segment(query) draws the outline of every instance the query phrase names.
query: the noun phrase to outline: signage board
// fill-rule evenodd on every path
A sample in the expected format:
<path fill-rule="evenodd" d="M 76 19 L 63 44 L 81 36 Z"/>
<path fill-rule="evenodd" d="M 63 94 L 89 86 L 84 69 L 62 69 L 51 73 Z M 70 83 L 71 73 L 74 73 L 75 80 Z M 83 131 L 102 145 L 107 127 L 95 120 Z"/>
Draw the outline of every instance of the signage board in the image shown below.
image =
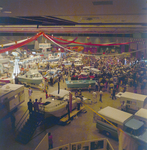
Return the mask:
<path fill-rule="evenodd" d="M 45 49 L 46 48 L 51 48 L 51 43 L 39 43 L 39 48 Z"/>

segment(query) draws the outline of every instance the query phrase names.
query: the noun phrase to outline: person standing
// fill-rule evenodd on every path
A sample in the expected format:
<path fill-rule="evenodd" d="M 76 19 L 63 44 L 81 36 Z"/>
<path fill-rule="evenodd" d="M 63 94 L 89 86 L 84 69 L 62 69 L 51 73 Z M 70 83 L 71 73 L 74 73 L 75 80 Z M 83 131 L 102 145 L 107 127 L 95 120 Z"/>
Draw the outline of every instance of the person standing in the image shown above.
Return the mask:
<path fill-rule="evenodd" d="M 48 94 L 46 90 L 46 100 L 48 98 Z"/>
<path fill-rule="evenodd" d="M 62 77 L 63 81 L 64 84 L 65 77 L 65 73 Z"/>
<path fill-rule="evenodd" d="M 34 106 L 34 110 L 35 114 L 37 112 L 39 112 L 39 105 L 38 101 L 37 103 L 38 99 L 35 99 Z"/>
<path fill-rule="evenodd" d="M 92 94 L 93 96 L 93 103 L 97 103 L 97 94 L 95 90 Z"/>
<path fill-rule="evenodd" d="M 49 148 L 50 149 L 54 148 L 53 147 L 53 138 L 50 132 L 48 134 Z"/>
<path fill-rule="evenodd" d="M 50 80 L 51 86 L 53 86 L 53 77 L 51 77 Z"/>
<path fill-rule="evenodd" d="M 115 92 L 116 94 L 116 90 L 117 89 L 113 88 L 112 98 L 113 99 L 111 100 L 116 99 Z"/>
<path fill-rule="evenodd" d="M 98 84 L 96 80 L 95 85 L 96 91 L 98 91 Z"/>
<path fill-rule="evenodd" d="M 11 121 L 12 131 L 15 132 L 15 122 L 16 120 L 14 115 L 13 113 L 10 117 Z"/>
<path fill-rule="evenodd" d="M 100 97 L 99 101 L 102 102 L 102 99 L 103 93 L 101 89 L 99 93 Z"/>
<path fill-rule="evenodd" d="M 32 90 L 29 86 L 28 95 L 29 93 L 29 98 L 31 98 L 32 92 Z"/>
<path fill-rule="evenodd" d="M 79 96 L 78 95 L 78 90 L 76 88 L 75 93 L 75 97 Z"/>
<path fill-rule="evenodd" d="M 15 84 L 18 84 L 18 76 L 15 76 Z"/>
<path fill-rule="evenodd" d="M 78 96 L 77 101 L 77 110 L 80 110 L 81 100 Z"/>
<path fill-rule="evenodd" d="M 32 114 L 32 103 L 31 98 L 28 103 L 27 102 L 29 113 L 30 114 Z"/>
<path fill-rule="evenodd" d="M 90 94 L 91 91 L 91 85 L 89 83 L 88 90 Z"/>
<path fill-rule="evenodd" d="M 113 96 L 113 88 L 111 88 L 110 91 L 111 95 L 110 98 L 114 97 Z"/>

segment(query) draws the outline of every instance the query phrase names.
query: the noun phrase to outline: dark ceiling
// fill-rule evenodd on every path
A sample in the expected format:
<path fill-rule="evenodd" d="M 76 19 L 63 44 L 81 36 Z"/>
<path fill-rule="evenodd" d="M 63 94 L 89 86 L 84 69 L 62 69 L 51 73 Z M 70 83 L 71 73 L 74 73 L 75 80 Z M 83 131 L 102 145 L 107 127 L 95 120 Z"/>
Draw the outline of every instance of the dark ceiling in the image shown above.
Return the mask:
<path fill-rule="evenodd" d="M 147 33 L 147 0 L 30 0 L 4 0 L 0 2 L 0 33 L 36 33 L 40 31 L 43 31 L 47 33 L 56 34 L 100 34 L 98 35 L 107 34 L 123 34 L 127 35 L 134 34 L 141 34 L 143 35 Z"/>

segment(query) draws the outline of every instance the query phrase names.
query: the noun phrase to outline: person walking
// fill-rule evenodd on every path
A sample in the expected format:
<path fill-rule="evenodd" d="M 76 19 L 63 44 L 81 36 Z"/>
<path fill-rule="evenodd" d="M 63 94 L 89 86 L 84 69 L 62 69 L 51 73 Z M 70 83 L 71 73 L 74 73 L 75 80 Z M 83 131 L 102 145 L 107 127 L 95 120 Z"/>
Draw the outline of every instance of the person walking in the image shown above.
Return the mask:
<path fill-rule="evenodd" d="M 53 138 L 50 132 L 48 134 L 49 148 L 50 149 L 54 148 L 53 147 Z"/>
<path fill-rule="evenodd" d="M 103 93 L 101 89 L 99 93 L 100 97 L 99 101 L 102 102 L 102 99 Z"/>
<path fill-rule="evenodd" d="M 28 103 L 27 103 L 30 116 L 32 113 L 32 105 L 33 107 L 32 103 L 31 98 Z"/>

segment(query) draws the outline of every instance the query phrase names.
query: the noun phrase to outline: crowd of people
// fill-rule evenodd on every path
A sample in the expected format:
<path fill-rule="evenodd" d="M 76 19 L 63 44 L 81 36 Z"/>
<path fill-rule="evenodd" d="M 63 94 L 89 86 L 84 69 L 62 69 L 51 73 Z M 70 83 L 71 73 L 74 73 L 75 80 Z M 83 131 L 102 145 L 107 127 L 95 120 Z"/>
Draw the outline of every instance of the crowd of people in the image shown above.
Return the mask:
<path fill-rule="evenodd" d="M 137 61 L 137 58 L 133 61 L 129 61 L 129 58 L 125 65 L 124 63 L 124 59 L 121 59 L 115 56 L 111 57 L 105 57 L 96 59 L 92 59 L 89 61 L 89 65 L 95 68 L 100 70 L 100 74 L 93 73 L 95 72 L 90 72 L 90 76 L 91 75 L 95 76 L 94 81 L 95 79 L 95 88 L 93 93 L 94 93 L 99 90 L 99 97 L 100 97 L 99 101 L 102 102 L 102 98 L 103 92 L 110 92 L 112 100 L 116 99 L 116 95 L 115 97 L 116 92 L 123 92 L 127 91 L 129 87 L 133 87 L 134 91 L 134 93 L 137 93 L 137 90 L 140 89 L 142 94 L 145 94 L 146 85 L 147 81 L 147 74 L 146 63 L 143 61 Z M 64 83 L 64 81 L 73 78 L 71 77 L 77 73 L 79 73 L 80 74 L 83 70 L 83 66 L 77 67 L 75 67 L 73 62 L 72 67 L 59 66 L 62 68 L 62 73 L 58 74 L 59 83 L 62 79 Z M 90 93 L 92 91 L 91 86 L 90 85 L 88 89 Z M 32 91 L 29 88 L 29 96 L 30 96 Z M 46 98 L 48 98 L 48 94 L 46 89 L 45 94 L 46 92 Z M 96 94 L 93 94 L 93 97 L 96 97 Z M 86 63 L 83 65 L 87 65 Z M 76 91 L 79 90 L 78 88 Z"/>
<path fill-rule="evenodd" d="M 124 59 L 120 60 L 118 57 L 114 56 L 115 57 L 109 57 L 96 59 L 91 61 L 90 65 L 100 70 L 101 72 L 100 74 L 96 74 L 93 72 L 91 72 L 91 75 L 95 76 L 96 84 L 95 83 L 96 91 L 101 91 L 99 90 L 106 91 L 107 91 L 111 93 L 113 98 L 115 98 L 114 95 L 115 92 L 118 91 L 124 92 L 129 89 L 127 88 L 130 87 L 134 87 L 134 92 L 137 93 L 137 90 L 139 87 L 143 95 L 144 93 L 145 95 L 145 89 L 147 80 L 147 76 L 146 71 L 147 73 L 146 64 L 144 61 L 137 61 L 137 59 L 136 59 L 133 61 L 127 61 L 124 65 Z M 82 71 L 82 69 L 81 67 L 79 68 L 75 68 L 73 72 L 72 70 L 72 75 L 75 75 L 78 71 L 79 73 L 79 75 Z"/>
<path fill-rule="evenodd" d="M 116 99 L 116 95 L 115 97 L 116 92 L 123 92 L 127 91 L 129 87 L 133 87 L 135 93 L 137 93 L 137 90 L 140 89 L 142 94 L 145 94 L 146 85 L 147 81 L 147 74 L 146 63 L 143 61 L 137 61 L 137 59 L 133 61 L 128 61 L 125 65 L 123 59 L 117 58 L 119 57 L 113 56 L 115 57 L 109 57 L 94 59 L 89 60 L 89 65 L 95 68 L 100 70 L 101 73 L 97 74 L 93 72 L 90 72 L 91 75 L 95 76 L 95 86 L 94 91 L 92 91 L 90 86 L 88 89 L 91 94 L 92 92 L 93 99 L 95 104 L 98 95 L 96 94 L 99 93 L 99 102 L 104 102 L 102 98 L 104 93 L 102 92 L 109 92 L 113 100 Z M 76 73 L 80 73 L 84 70 L 82 70 L 82 66 L 76 68 L 73 64 L 72 67 L 67 68 L 64 66 L 62 66 L 62 74 L 59 74 L 58 81 L 59 83 L 62 79 L 63 80 L 63 84 L 65 80 L 72 79 L 72 76 L 76 74 Z M 29 113 L 31 114 L 33 110 L 35 112 L 39 112 L 39 104 L 41 104 L 41 100 L 38 101 L 36 98 L 34 104 L 31 99 L 31 97 L 28 104 Z M 82 89 L 76 89 L 75 92 L 75 97 L 79 97 L 82 98 Z M 49 145 L 50 149 L 53 148 L 52 136 L 49 132 Z M 77 109 L 80 110 L 80 99 L 78 99 L 77 105 Z M 31 89 L 29 89 L 28 93 L 30 98 L 32 93 Z M 46 98 L 48 98 L 48 94 L 46 90 Z M 69 112 L 69 108 L 68 103 L 67 111 Z M 70 113 L 68 113 L 69 117 L 70 119 Z M 88 64 L 83 64 L 86 65 Z"/>

